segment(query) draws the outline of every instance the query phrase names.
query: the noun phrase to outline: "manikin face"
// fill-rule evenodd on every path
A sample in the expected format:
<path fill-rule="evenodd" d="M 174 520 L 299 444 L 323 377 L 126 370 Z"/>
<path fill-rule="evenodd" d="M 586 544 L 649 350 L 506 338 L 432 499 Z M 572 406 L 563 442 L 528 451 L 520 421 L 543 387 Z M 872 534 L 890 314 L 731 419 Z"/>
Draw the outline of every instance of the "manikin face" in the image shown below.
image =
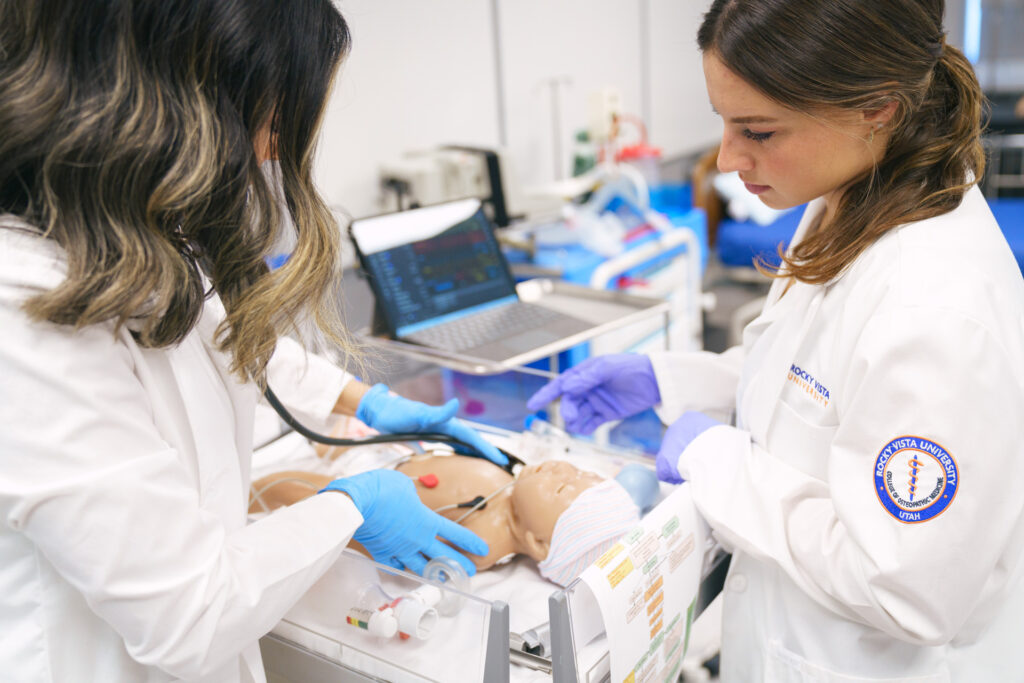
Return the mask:
<path fill-rule="evenodd" d="M 894 106 L 871 113 L 838 111 L 824 119 L 786 108 L 767 97 L 727 67 L 713 51 L 704 53 L 703 63 L 708 93 L 714 110 L 723 118 L 724 124 L 718 167 L 724 173 L 737 171 L 749 190 L 768 206 L 777 209 L 792 208 L 824 195 L 829 215 L 834 212 L 843 188 L 871 167 L 884 152 L 888 136 L 883 125 L 891 117 Z"/>
<path fill-rule="evenodd" d="M 580 494 L 604 480 L 599 475 L 581 470 L 564 461 L 551 461 L 524 468 L 519 475 L 511 497 L 520 526 L 536 540 L 539 547 L 536 551 L 530 549 L 529 554 L 539 560 L 544 559 L 552 537 L 555 524 L 559 517 Z"/>

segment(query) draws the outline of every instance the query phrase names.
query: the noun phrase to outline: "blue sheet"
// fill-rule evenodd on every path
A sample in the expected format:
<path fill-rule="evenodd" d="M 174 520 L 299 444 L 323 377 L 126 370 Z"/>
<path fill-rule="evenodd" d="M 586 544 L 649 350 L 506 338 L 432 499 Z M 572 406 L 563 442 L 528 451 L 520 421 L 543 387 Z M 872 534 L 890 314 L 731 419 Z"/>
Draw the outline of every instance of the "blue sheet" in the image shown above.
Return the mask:
<path fill-rule="evenodd" d="M 779 265 L 778 248 L 781 243 L 784 251 L 789 244 L 803 215 L 805 206 L 801 206 L 783 215 L 772 224 L 765 226 L 759 225 L 751 221 L 722 220 L 719 224 L 716 240 L 715 251 L 721 263 L 729 267 L 753 267 L 754 259 L 759 256 L 772 265 Z"/>
<path fill-rule="evenodd" d="M 1024 199 L 989 199 L 989 205 L 1006 238 L 1023 273 L 1024 273 Z"/>

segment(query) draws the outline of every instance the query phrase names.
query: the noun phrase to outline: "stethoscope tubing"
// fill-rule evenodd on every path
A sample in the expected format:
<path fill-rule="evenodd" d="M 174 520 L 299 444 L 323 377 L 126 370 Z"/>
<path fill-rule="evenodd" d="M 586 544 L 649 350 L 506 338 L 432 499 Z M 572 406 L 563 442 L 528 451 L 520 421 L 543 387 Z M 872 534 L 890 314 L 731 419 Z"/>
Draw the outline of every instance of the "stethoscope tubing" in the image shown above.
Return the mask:
<path fill-rule="evenodd" d="M 297 433 L 312 441 L 327 445 L 348 447 L 387 443 L 418 441 L 426 441 L 444 443 L 461 446 L 473 453 L 478 454 L 472 445 L 447 434 L 432 432 L 402 433 L 381 434 L 357 439 L 333 437 L 316 432 L 308 428 L 300 422 L 286 409 L 268 385 L 264 390 L 264 397 L 285 423 Z M 502 449 L 496 449 L 508 458 L 508 464 L 500 467 L 512 474 L 515 466 L 525 464 L 518 458 Z"/>

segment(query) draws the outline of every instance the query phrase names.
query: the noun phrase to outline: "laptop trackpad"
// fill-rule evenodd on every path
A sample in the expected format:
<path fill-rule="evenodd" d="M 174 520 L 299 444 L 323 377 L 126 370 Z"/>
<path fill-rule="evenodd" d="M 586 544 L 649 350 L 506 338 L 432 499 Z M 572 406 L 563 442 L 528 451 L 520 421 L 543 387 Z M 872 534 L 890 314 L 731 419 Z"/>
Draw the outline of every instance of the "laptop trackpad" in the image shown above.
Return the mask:
<path fill-rule="evenodd" d="M 561 335 L 542 329 L 535 329 L 501 340 L 501 345 L 518 353 L 528 351 L 559 340 L 561 339 Z"/>

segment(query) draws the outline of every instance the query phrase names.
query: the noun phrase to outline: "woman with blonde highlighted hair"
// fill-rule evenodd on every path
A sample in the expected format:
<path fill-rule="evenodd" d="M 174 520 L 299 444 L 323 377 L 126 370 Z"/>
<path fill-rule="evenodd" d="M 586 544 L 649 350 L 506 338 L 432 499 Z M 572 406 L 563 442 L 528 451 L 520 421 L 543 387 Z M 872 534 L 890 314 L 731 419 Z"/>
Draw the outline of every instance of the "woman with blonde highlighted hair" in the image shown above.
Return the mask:
<path fill-rule="evenodd" d="M 449 555 L 473 573 L 473 564 L 459 551 L 487 555 L 482 539 L 421 505 L 409 479 L 394 472 L 367 473 L 330 482 L 323 491 L 277 515 L 246 525 L 254 405 L 268 383 L 300 418 L 323 423 L 332 412 L 355 415 L 380 432 L 443 432 L 496 463 L 507 459 L 454 416 L 457 402 L 434 408 L 398 397 L 381 384 L 370 388 L 292 340 L 312 328 L 350 360 L 355 358 L 332 299 L 339 268 L 339 229 L 314 186 L 311 172 L 317 133 L 333 79 L 350 46 L 348 27 L 330 0 L 5 0 L 0 3 L 0 518 L 0 567 L 0 678 L 17 681 L 260 681 L 265 679 L 257 643 L 355 537 L 378 561 L 420 572 L 430 557 Z M 294 227 L 294 250 L 286 265 L 272 272 L 264 261 L 288 224 Z"/>
<path fill-rule="evenodd" d="M 721 354 L 701 353 L 598 357 L 561 375 L 530 401 L 535 408 L 559 396 L 570 427 L 592 431 L 599 423 L 658 405 L 668 426 L 657 459 L 661 479 L 689 482 L 696 505 L 733 558 L 724 590 L 721 665 L 722 681 L 913 681 L 917 682 L 1021 680 L 1016 651 L 1024 608 L 1024 499 L 1014 487 L 1024 474 L 1024 284 L 1014 258 L 978 187 L 985 166 L 980 136 L 983 95 L 965 55 L 944 41 L 942 0 L 713 0 L 698 33 L 709 98 L 725 123 L 717 166 L 724 172 L 738 171 L 748 190 L 776 210 L 810 203 L 778 271 L 762 267 L 774 279 L 763 313 L 745 329 L 742 344 Z"/>

